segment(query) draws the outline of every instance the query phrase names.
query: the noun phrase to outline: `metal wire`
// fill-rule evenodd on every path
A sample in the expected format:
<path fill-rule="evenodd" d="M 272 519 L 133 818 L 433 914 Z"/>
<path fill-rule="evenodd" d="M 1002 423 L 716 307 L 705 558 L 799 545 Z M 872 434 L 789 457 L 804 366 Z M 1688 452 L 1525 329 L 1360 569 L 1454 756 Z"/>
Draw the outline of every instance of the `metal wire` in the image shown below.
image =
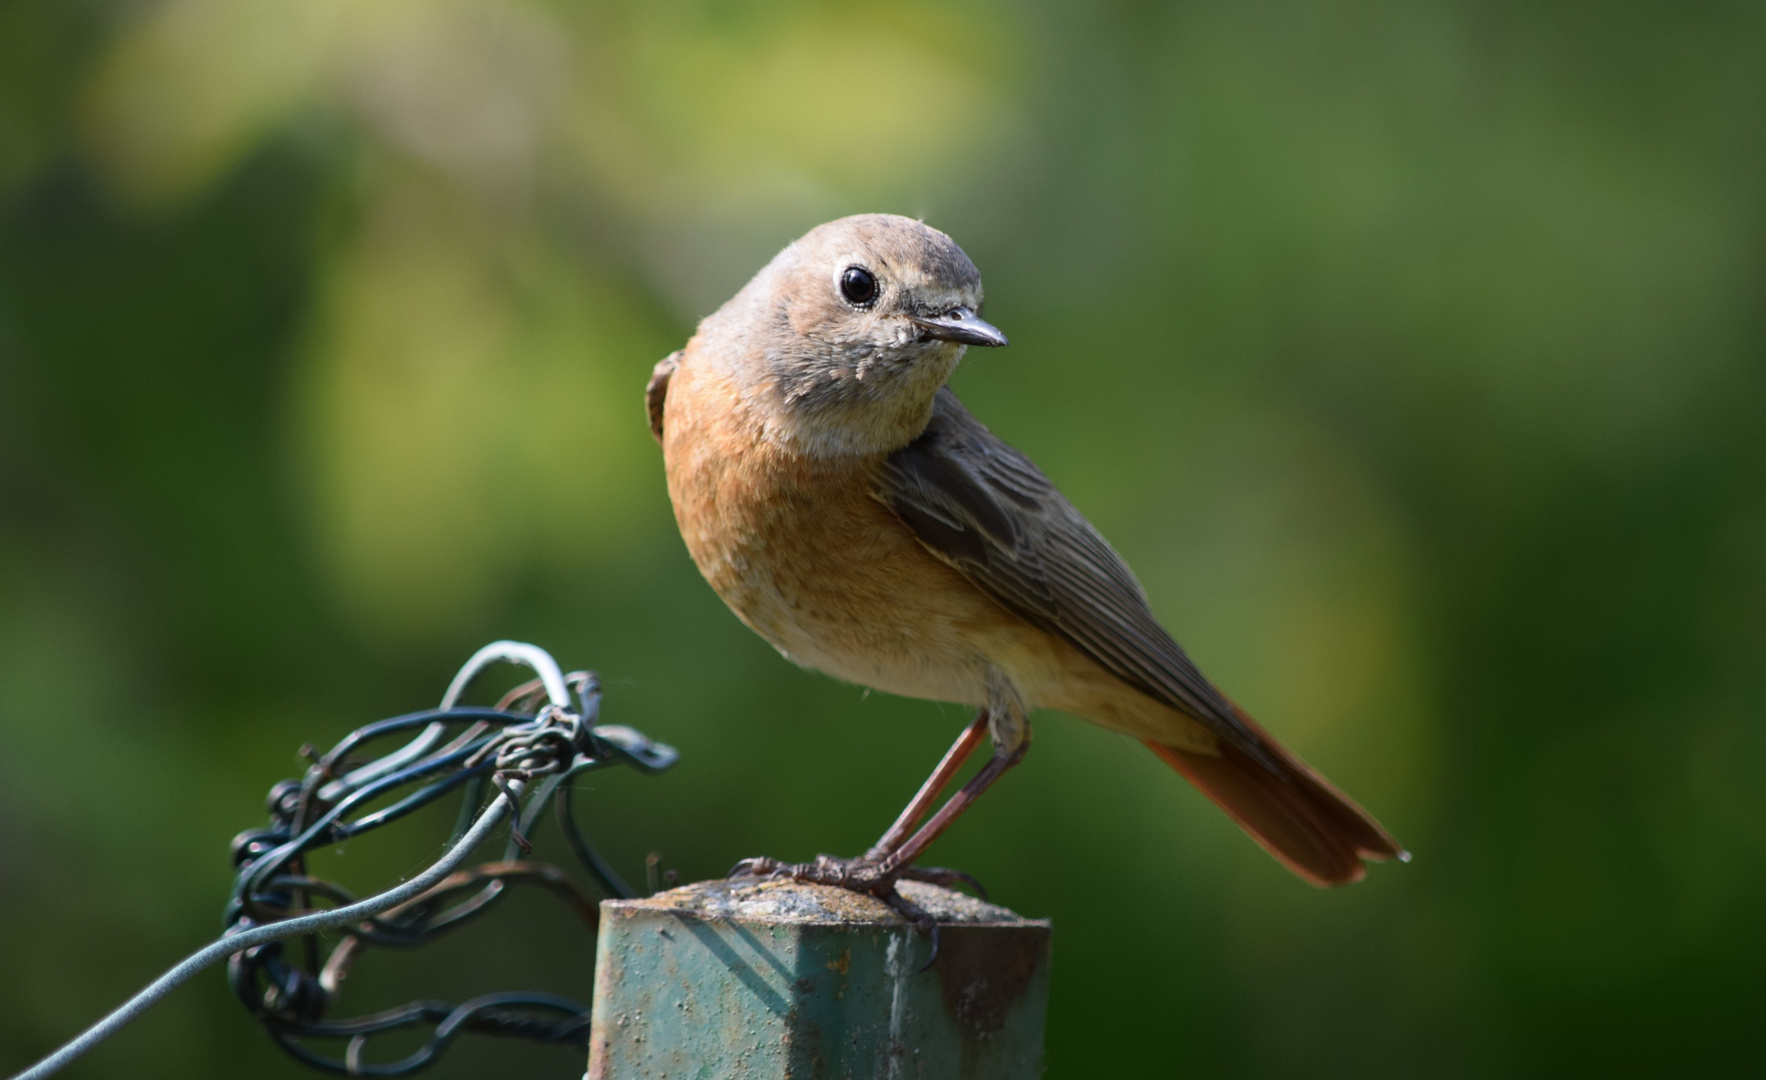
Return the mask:
<path fill-rule="evenodd" d="M 302 779 L 281 781 L 269 792 L 270 825 L 235 837 L 232 853 L 238 876 L 225 910 L 224 937 L 187 958 L 101 1021 L 13 1080 L 49 1077 L 114 1033 L 196 973 L 226 957 L 234 992 L 283 1049 L 307 1065 L 352 1077 L 410 1074 L 432 1063 L 460 1033 L 471 1031 L 586 1046 L 589 1010 L 572 1000 L 542 993 L 490 993 L 459 1004 L 423 1000 L 354 1019 L 325 1018 L 353 964 L 371 947 L 411 948 L 425 944 L 490 910 L 513 883 L 536 883 L 564 900 L 592 930 L 596 905 L 560 868 L 522 858 L 549 802 L 555 801 L 565 842 L 605 893 L 622 898 L 633 893 L 582 833 L 570 812 L 570 779 L 579 773 L 620 764 L 653 773 L 674 765 L 678 752 L 625 726 L 598 725 L 599 687 L 592 672 L 564 673 L 548 654 L 534 646 L 504 640 L 474 654 L 451 683 L 440 708 L 383 720 L 358 729 L 316 760 Z M 461 813 L 445 854 L 417 877 L 365 900 L 306 871 L 307 853 L 394 822 L 452 792 L 464 790 Z M 526 665 L 539 675 L 490 709 L 458 706 L 462 694 L 486 667 L 501 660 Z M 433 1031 L 420 1048 L 395 1062 L 370 1062 L 366 1052 L 374 1036 L 426 1025 Z M 461 864 L 507 820 L 509 837 L 501 860 L 461 871 Z M 414 731 L 418 733 L 395 751 L 363 761 L 362 750 L 377 740 Z M 311 1048 L 311 1039 L 347 1039 L 341 1058 Z M 293 937 L 304 937 L 301 958 L 290 961 L 284 951 Z M 326 956 L 318 932 L 343 932 Z M 414 786 L 390 803 L 350 819 L 351 814 Z"/>

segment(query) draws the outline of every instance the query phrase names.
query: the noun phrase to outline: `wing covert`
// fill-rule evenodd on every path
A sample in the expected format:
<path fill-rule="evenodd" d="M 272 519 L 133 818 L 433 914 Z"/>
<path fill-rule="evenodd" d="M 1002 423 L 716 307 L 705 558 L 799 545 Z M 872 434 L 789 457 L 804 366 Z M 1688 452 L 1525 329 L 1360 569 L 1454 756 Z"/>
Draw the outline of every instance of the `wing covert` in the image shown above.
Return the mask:
<path fill-rule="evenodd" d="M 922 544 L 1011 612 L 1074 646 L 1130 685 L 1192 718 L 1273 768 L 1257 734 L 1239 721 L 1233 708 L 1154 618 L 1141 586 L 1119 555 L 1026 456 L 992 434 L 945 388 L 939 392 L 930 424 L 920 437 L 885 460 L 876 494 L 916 535 Z"/>
<path fill-rule="evenodd" d="M 655 365 L 645 391 L 646 406 L 650 427 L 657 442 L 661 444 L 663 437 L 663 415 L 669 382 L 677 367 L 683 350 L 676 350 Z"/>

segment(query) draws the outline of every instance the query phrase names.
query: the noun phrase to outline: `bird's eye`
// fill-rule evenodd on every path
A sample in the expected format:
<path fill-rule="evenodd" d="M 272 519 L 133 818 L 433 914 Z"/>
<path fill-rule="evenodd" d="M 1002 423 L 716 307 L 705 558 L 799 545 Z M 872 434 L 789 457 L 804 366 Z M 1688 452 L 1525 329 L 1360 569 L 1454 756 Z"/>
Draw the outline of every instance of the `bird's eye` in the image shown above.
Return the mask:
<path fill-rule="evenodd" d="M 849 266 L 842 274 L 840 285 L 844 297 L 854 305 L 865 306 L 873 301 L 878 293 L 877 281 L 872 273 L 860 266 Z"/>

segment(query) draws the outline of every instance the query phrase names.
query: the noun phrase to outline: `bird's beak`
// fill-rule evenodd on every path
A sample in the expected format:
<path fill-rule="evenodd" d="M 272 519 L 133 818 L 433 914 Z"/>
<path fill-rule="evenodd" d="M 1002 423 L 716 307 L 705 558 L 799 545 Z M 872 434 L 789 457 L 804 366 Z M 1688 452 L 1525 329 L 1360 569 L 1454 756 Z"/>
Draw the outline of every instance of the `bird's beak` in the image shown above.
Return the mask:
<path fill-rule="evenodd" d="M 909 316 L 910 320 L 929 336 L 936 339 L 986 347 L 1000 347 L 1009 344 L 1006 336 L 995 327 L 980 318 L 969 307 L 961 306 L 937 316 Z"/>

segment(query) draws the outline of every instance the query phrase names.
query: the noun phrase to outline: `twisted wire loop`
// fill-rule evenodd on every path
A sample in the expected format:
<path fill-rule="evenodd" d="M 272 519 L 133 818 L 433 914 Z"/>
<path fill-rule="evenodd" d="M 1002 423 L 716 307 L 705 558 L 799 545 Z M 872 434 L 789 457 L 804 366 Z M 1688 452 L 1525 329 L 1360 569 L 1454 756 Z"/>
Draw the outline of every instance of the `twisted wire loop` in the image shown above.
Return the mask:
<path fill-rule="evenodd" d="M 488 912 L 513 884 L 536 884 L 562 899 L 591 931 L 596 927 L 597 903 L 562 870 L 524 857 L 547 804 L 554 804 L 566 843 L 605 894 L 619 898 L 634 895 L 578 828 L 571 810 L 571 777 L 619 764 L 654 773 L 674 765 L 678 753 L 626 726 L 599 724 L 600 688 L 592 672 L 563 673 L 550 655 L 532 645 L 504 641 L 485 646 L 459 671 L 439 707 L 359 727 L 323 755 L 304 749 L 312 764 L 300 780 L 283 780 L 269 791 L 269 827 L 242 832 L 231 844 L 236 880 L 225 910 L 225 934 L 175 966 L 127 1002 L 14 1080 L 39 1080 L 55 1073 L 127 1024 L 197 972 L 226 957 L 232 989 L 282 1048 L 311 1067 L 350 1076 L 390 1076 L 415 1072 L 432 1063 L 460 1033 L 475 1032 L 586 1046 L 589 1023 L 588 1007 L 561 996 L 526 992 L 487 994 L 458 1004 L 422 1000 L 353 1019 L 327 1018 L 347 974 L 367 949 L 419 947 Z M 382 827 L 456 791 L 462 796 L 459 817 L 442 857 L 411 878 L 365 900 L 307 871 L 307 853 Z M 523 663 L 539 677 L 512 690 L 492 708 L 462 706 L 459 700 L 478 674 L 495 662 Z M 369 1061 L 366 1051 L 374 1036 L 429 1025 L 432 1033 L 416 1051 L 391 1063 Z M 501 859 L 464 869 L 464 861 L 507 818 L 508 837 Z M 306 1045 L 309 1039 L 348 1040 L 341 1059 Z M 394 736 L 412 736 L 396 750 L 370 758 L 367 747 Z M 333 930 L 342 936 L 327 954 L 319 932 Z"/>
<path fill-rule="evenodd" d="M 542 649 L 501 641 L 478 652 L 456 677 L 438 709 L 383 720 L 353 732 L 314 761 L 301 780 L 284 780 L 270 790 L 270 826 L 241 833 L 232 843 L 237 879 L 224 916 L 230 933 L 357 901 L 345 888 L 307 873 L 306 853 L 377 829 L 457 790 L 463 793 L 455 841 L 478 816 L 489 787 L 516 809 L 502 860 L 455 872 L 425 892 L 377 915 L 340 927 L 341 938 L 326 954 L 317 933 L 260 945 L 231 956 L 228 977 L 235 993 L 283 1049 L 309 1066 L 350 1076 L 390 1076 L 415 1072 L 432 1063 L 460 1033 L 473 1032 L 587 1046 L 588 1007 L 566 998 L 540 993 L 490 993 L 459 1004 L 425 1000 L 350 1019 L 327 1017 L 351 968 L 369 948 L 411 948 L 426 944 L 491 910 L 512 884 L 536 884 L 560 898 L 593 933 L 597 922 L 597 903 L 559 867 L 525 859 L 547 803 L 555 803 L 565 841 L 606 895 L 628 898 L 632 892 L 583 835 L 571 812 L 569 779 L 582 772 L 622 764 L 653 772 L 672 766 L 677 752 L 623 726 L 597 724 L 601 691 L 592 672 L 563 673 Z M 478 673 L 496 660 L 527 664 L 540 676 L 508 692 L 492 709 L 461 706 L 460 699 Z M 417 1050 L 394 1062 L 372 1062 L 365 1051 L 374 1036 L 428 1025 L 432 1032 Z M 396 750 L 364 761 L 370 743 L 414 731 L 418 734 Z M 348 1040 L 342 1058 L 321 1053 L 307 1044 L 310 1039 Z M 352 818 L 351 813 L 390 797 L 393 802 Z"/>

